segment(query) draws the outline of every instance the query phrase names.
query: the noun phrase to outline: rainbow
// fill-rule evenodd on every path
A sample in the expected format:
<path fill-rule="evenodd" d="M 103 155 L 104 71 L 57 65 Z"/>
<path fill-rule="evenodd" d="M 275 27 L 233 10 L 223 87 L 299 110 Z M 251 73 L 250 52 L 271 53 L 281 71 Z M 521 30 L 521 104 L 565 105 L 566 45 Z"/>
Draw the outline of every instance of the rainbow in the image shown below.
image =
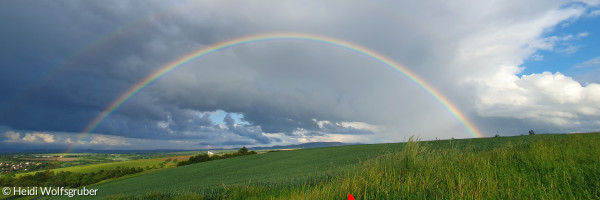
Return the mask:
<path fill-rule="evenodd" d="M 390 59 L 379 53 L 362 46 L 338 39 L 324 36 L 301 33 L 270 33 L 268 34 L 252 35 L 233 39 L 211 45 L 190 53 L 171 62 L 158 69 L 131 87 L 114 101 L 91 122 L 85 128 L 80 134 L 80 139 L 84 137 L 92 131 L 107 117 L 135 94 L 160 77 L 192 61 L 212 54 L 219 51 L 247 44 L 267 41 L 282 40 L 291 40 L 311 42 L 329 45 L 349 50 L 368 57 L 391 68 L 400 73 L 415 83 L 422 88 L 432 96 L 448 110 L 474 137 L 485 137 L 472 122 L 447 98 L 430 84 L 409 69 Z"/>

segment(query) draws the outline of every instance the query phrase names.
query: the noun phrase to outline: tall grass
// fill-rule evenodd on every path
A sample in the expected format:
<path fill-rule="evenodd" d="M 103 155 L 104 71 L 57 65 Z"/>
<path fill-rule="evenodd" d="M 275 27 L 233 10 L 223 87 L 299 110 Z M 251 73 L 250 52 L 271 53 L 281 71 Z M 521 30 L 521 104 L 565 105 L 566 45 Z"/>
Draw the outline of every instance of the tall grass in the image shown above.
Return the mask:
<path fill-rule="evenodd" d="M 281 198 L 302 199 L 338 199 L 350 193 L 358 199 L 512 199 L 520 198 L 535 199 L 600 199 L 600 140 L 596 133 L 596 137 L 586 137 L 586 135 L 570 135 L 561 140 L 541 139 L 530 142 L 509 143 L 505 146 L 486 151 L 460 151 L 455 148 L 443 149 L 431 148 L 432 143 L 409 141 L 401 152 L 387 152 L 368 162 L 364 162 L 332 182 L 324 183 L 311 188 L 299 189 L 293 194 Z"/>

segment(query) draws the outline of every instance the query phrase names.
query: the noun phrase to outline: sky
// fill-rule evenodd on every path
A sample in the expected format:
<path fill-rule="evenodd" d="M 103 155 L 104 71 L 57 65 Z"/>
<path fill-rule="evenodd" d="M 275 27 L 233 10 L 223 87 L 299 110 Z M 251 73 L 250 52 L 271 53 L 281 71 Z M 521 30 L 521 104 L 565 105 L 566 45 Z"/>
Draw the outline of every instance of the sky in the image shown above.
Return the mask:
<path fill-rule="evenodd" d="M 600 0 L 440 1 L 432 0 L 416 1 L 134 1 L 126 0 L 80 1 L 21 1 L 0 1 L 0 148 L 37 149 L 204 149 L 283 145 L 311 142 L 382 143 L 406 141 L 412 135 L 424 140 L 522 135 L 533 129 L 536 133 L 567 133 L 600 131 Z M 248 36 L 282 33 L 324 37 L 354 45 L 355 49 L 309 40 L 288 39 L 257 41 L 220 50 L 192 60 L 159 77 L 133 94 L 111 112 L 106 112 L 121 96 L 156 71 L 185 56 L 220 43 Z M 372 55 L 383 56 L 401 67 L 387 65 Z M 373 53 L 361 53 L 356 49 Z"/>

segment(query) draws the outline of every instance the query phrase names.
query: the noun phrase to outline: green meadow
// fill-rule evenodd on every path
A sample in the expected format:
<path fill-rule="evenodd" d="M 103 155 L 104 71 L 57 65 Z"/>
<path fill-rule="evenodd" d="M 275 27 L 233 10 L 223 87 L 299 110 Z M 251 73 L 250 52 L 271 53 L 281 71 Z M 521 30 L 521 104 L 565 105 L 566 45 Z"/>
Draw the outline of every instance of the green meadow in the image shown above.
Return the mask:
<path fill-rule="evenodd" d="M 90 186 L 99 190 L 96 199 L 225 199 L 345 199 L 349 193 L 360 199 L 573 199 L 600 199 L 600 133 L 584 134 L 549 134 L 543 135 L 418 142 L 413 140 L 407 143 L 347 146 L 277 152 L 224 159 L 161 170 L 132 177 Z"/>
<path fill-rule="evenodd" d="M 125 168 L 129 168 L 133 167 L 135 168 L 139 167 L 144 168 L 147 166 L 151 168 L 154 167 L 154 168 L 159 167 L 160 163 L 164 163 L 164 168 L 175 167 L 176 163 L 174 162 L 165 162 L 166 158 L 154 158 L 152 159 L 143 159 L 114 162 L 97 164 L 78 166 L 69 167 L 53 169 L 51 170 L 55 172 L 68 171 L 79 173 L 88 173 L 97 172 L 101 170 L 115 169 L 118 167 Z M 20 173 L 15 176 L 19 177 L 25 175 L 33 175 L 37 172 L 29 172 L 27 173 Z M 183 157 L 179 158 L 183 160 Z"/>

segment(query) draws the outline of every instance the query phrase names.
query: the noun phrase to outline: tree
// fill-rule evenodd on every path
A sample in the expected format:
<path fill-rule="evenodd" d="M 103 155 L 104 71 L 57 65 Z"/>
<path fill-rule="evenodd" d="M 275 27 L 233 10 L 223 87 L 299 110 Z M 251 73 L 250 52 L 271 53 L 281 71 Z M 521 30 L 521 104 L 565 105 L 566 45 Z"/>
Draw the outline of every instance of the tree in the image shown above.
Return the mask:
<path fill-rule="evenodd" d="M 535 135 L 535 132 L 533 130 L 529 130 L 529 135 Z"/>
<path fill-rule="evenodd" d="M 14 185 L 12 183 L 15 178 L 15 174 L 12 172 L 8 173 L 7 173 L 3 175 L 0 179 L 0 184 L 2 184 L 2 186 L 10 186 Z"/>
<path fill-rule="evenodd" d="M 81 174 L 77 173 L 70 173 L 66 178 L 65 183 L 66 181 L 67 186 L 74 188 L 81 186 Z"/>
<path fill-rule="evenodd" d="M 244 155 L 248 154 L 248 150 L 244 145 L 242 148 L 238 150 L 238 152 L 239 154 Z"/>

